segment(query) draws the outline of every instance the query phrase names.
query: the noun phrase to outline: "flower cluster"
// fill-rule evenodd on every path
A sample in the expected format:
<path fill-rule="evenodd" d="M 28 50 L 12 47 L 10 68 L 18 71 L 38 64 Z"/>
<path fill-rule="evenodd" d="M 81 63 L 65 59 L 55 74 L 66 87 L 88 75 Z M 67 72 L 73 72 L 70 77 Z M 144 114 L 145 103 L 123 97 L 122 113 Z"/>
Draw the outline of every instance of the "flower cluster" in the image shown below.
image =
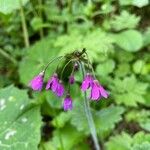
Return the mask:
<path fill-rule="evenodd" d="M 108 93 L 98 81 L 92 74 L 88 73 L 86 73 L 81 85 L 81 90 L 84 92 L 90 89 L 90 94 L 89 98 L 92 100 L 99 100 L 103 97 L 106 98 L 108 97 Z M 56 94 L 56 96 L 61 97 L 64 95 L 65 91 L 65 89 L 62 80 L 59 79 L 59 77 L 58 73 L 55 72 L 50 78 L 47 83 L 46 86 L 46 90 L 51 90 L 52 92 Z M 73 60 L 68 62 L 72 62 L 73 62 L 73 66 L 72 71 L 69 77 L 68 82 L 71 85 L 75 83 L 75 80 L 74 73 L 79 70 L 79 65 L 82 65 L 81 60 L 86 56 L 82 56 L 84 52 L 83 51 L 74 53 L 76 52 L 70 54 L 71 58 L 69 59 Z M 44 81 L 44 77 L 47 66 L 45 69 L 31 80 L 29 84 L 32 89 L 36 91 L 41 91 L 43 87 Z M 66 91 L 66 95 L 65 98 L 63 102 L 63 107 L 65 111 L 70 110 L 73 108 L 72 99 L 70 95 L 70 88 Z M 48 66 L 50 64 L 49 62 Z M 68 64 L 70 63 L 66 63 Z M 66 65 L 65 66 L 66 68 Z M 63 69 L 64 71 L 64 68 Z"/>

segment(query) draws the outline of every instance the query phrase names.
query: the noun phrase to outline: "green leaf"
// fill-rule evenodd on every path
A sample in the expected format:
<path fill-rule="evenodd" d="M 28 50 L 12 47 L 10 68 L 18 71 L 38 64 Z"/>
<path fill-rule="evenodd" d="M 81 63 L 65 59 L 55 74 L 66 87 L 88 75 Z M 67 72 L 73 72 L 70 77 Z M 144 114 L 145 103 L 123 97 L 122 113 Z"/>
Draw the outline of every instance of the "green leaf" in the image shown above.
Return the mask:
<path fill-rule="evenodd" d="M 150 147 L 150 134 L 146 134 L 143 132 L 139 132 L 134 135 L 134 137 L 132 137 L 128 134 L 124 132 L 123 132 L 119 135 L 117 135 L 113 137 L 111 137 L 109 141 L 105 144 L 106 150 L 148 150 Z"/>
<path fill-rule="evenodd" d="M 139 123 L 140 127 L 148 131 L 150 131 L 150 112 L 145 110 L 139 110 L 141 111 L 137 110 L 135 110 L 128 112 L 126 115 L 126 119 L 128 122 L 133 121 Z"/>
<path fill-rule="evenodd" d="M 150 148 L 150 134 L 145 134 L 144 132 L 140 132 L 138 133 L 134 136 L 133 141 L 134 145 L 133 146 L 133 150 L 149 150 Z"/>
<path fill-rule="evenodd" d="M 86 32 L 81 30 L 81 31 L 77 29 L 75 30 L 72 29 L 68 35 L 63 35 L 58 37 L 55 43 L 55 46 L 60 49 L 61 49 L 60 54 L 62 54 L 71 52 L 75 50 L 80 50 L 84 48 L 86 48 L 90 58 L 93 60 L 93 59 L 98 60 L 103 60 L 107 53 L 111 51 L 113 48 L 113 44 L 112 46 L 113 41 L 111 37 L 110 37 L 103 31 L 99 29 L 96 29 L 92 31 L 88 30 Z"/>
<path fill-rule="evenodd" d="M 38 145 L 40 141 L 40 131 L 41 123 L 40 110 L 38 106 L 30 106 L 30 101 L 27 94 L 27 91 L 23 90 L 20 90 L 12 86 L 11 86 L 4 89 L 0 90 L 0 127 L 1 125 L 0 132 L 0 149 L 4 150 L 8 150 L 12 149 L 17 150 L 36 150 L 38 149 Z"/>
<path fill-rule="evenodd" d="M 119 0 L 120 5 L 131 5 L 136 6 L 140 8 L 149 4 L 149 0 Z"/>
<path fill-rule="evenodd" d="M 97 132 L 101 134 L 101 132 L 108 131 L 106 130 L 113 129 L 115 126 L 115 124 L 122 120 L 121 114 L 122 115 L 124 111 L 124 108 L 119 106 L 112 106 L 102 109 L 101 110 L 94 113 L 94 118 L 97 131 Z"/>
<path fill-rule="evenodd" d="M 134 52 L 139 51 L 143 44 L 143 41 L 141 33 L 135 30 L 127 30 L 122 32 L 118 34 L 117 33 L 114 37 L 115 39 L 115 43 L 119 46 L 124 50 L 131 52 Z"/>
<path fill-rule="evenodd" d="M 150 45 L 150 26 L 145 32 L 143 36 L 144 40 L 143 38 L 144 44 L 144 46 L 146 46 Z"/>
<path fill-rule="evenodd" d="M 76 130 L 75 128 L 69 125 L 67 126 L 66 126 L 60 130 L 55 130 L 53 133 L 53 137 L 51 141 L 51 145 L 56 149 L 54 150 L 59 149 L 61 150 L 60 138 L 61 136 L 63 147 L 67 150 L 73 149 L 77 144 L 78 146 L 78 143 L 82 141 L 84 137 L 84 135 Z"/>
<path fill-rule="evenodd" d="M 131 73 L 130 68 L 130 67 L 129 63 L 120 63 L 117 67 L 117 71 L 116 69 L 115 73 L 117 77 L 122 77 L 126 76 L 126 75 Z"/>
<path fill-rule="evenodd" d="M 106 148 L 106 150 L 131 150 L 132 138 L 127 133 L 123 132 L 122 131 L 121 135 L 116 135 L 118 136 L 112 137 L 110 138 L 109 142 L 108 142 L 105 144 Z"/>
<path fill-rule="evenodd" d="M 107 60 L 106 62 L 102 63 L 97 66 L 96 71 L 98 74 L 98 75 L 105 76 L 109 74 L 110 73 L 112 73 L 115 67 L 115 62 L 111 59 Z"/>
<path fill-rule="evenodd" d="M 31 25 L 34 30 L 37 31 L 41 29 L 42 28 L 46 27 L 50 27 L 50 24 L 46 23 L 43 23 L 43 22 L 42 18 L 38 17 L 34 17 L 31 21 Z"/>
<path fill-rule="evenodd" d="M 142 72 L 142 70 L 145 64 L 146 63 L 142 60 L 137 60 L 133 65 L 133 71 L 137 74 L 143 73 Z"/>
<path fill-rule="evenodd" d="M 81 132 L 82 130 L 85 134 L 89 134 L 90 132 L 88 124 L 86 117 L 86 115 L 84 109 L 83 102 L 80 104 L 78 104 L 74 106 L 74 108 L 71 113 L 71 124 L 77 128 L 77 130 Z"/>
<path fill-rule="evenodd" d="M 60 128 L 64 127 L 65 123 L 70 119 L 71 115 L 69 112 L 61 112 L 60 114 L 55 117 L 52 121 L 52 125 L 58 128 Z"/>
<path fill-rule="evenodd" d="M 93 117 L 97 131 L 100 135 L 106 131 L 107 131 L 114 128 L 116 123 L 117 123 L 122 119 L 121 116 L 121 115 L 124 111 L 125 110 L 121 107 L 110 106 L 110 107 L 105 108 L 99 111 L 96 111 L 91 109 L 93 116 Z M 84 109 L 83 105 L 77 105 L 72 112 L 71 120 L 71 124 L 75 126 L 78 130 L 78 131 L 82 131 L 86 134 L 88 134 L 90 133 L 88 124 Z"/>
<path fill-rule="evenodd" d="M 20 1 L 21 1 L 22 5 L 24 6 L 29 0 L 13 0 L 14 1 L 10 0 L 0 0 L 0 12 L 5 13 L 3 14 L 8 14 L 13 12 L 14 10 L 19 9 L 20 9 L 21 3 L 20 5 Z"/>
<path fill-rule="evenodd" d="M 34 17 L 31 21 L 31 25 L 32 27 L 35 31 L 40 29 L 43 24 L 42 18 L 38 17 Z"/>
<path fill-rule="evenodd" d="M 135 6 L 139 7 L 140 8 L 149 4 L 149 0 L 133 0 L 132 4 Z"/>
<path fill-rule="evenodd" d="M 112 28 L 116 30 L 117 31 L 119 31 L 123 29 L 130 29 L 135 28 L 138 24 L 140 20 L 140 17 L 135 16 L 137 15 L 131 14 L 130 13 L 126 11 L 122 11 L 120 15 L 114 16 L 114 19 L 113 17 L 111 22 L 110 22 L 112 26 Z"/>
<path fill-rule="evenodd" d="M 48 37 L 38 42 L 29 48 L 25 50 L 27 50 L 26 58 L 25 56 L 24 58 L 19 65 L 19 73 L 21 82 L 25 84 L 26 85 L 28 85 L 29 81 L 32 80 L 33 77 L 43 70 L 47 63 L 58 55 L 59 50 L 53 48 L 53 44 L 52 43 L 54 39 L 54 37 Z M 47 79 L 51 76 L 50 75 L 54 73 L 54 69 L 58 63 L 58 61 L 56 61 L 56 63 L 51 64 L 47 70 L 48 73 L 45 78 Z"/>
<path fill-rule="evenodd" d="M 131 77 L 127 77 L 122 80 L 120 79 L 115 79 L 114 81 L 114 85 L 109 87 L 113 88 L 112 89 L 112 92 L 115 99 L 116 103 L 121 104 L 123 103 L 124 104 L 127 106 L 134 106 L 136 107 L 138 102 L 139 103 L 146 104 L 144 97 L 144 94 L 146 94 L 146 92 L 148 85 L 147 83 L 140 82 L 134 77 L 136 76 L 129 76 Z"/>
<path fill-rule="evenodd" d="M 122 6 L 127 5 L 131 5 L 133 0 L 119 0 L 120 5 L 124 5 Z"/>

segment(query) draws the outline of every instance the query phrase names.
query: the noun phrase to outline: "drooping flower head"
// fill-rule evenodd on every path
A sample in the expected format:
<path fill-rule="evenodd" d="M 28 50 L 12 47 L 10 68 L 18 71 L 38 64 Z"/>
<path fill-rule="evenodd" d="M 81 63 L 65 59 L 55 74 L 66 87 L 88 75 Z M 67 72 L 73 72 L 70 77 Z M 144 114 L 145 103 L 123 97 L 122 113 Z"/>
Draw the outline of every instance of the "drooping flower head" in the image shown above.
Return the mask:
<path fill-rule="evenodd" d="M 91 87 L 93 81 L 93 77 L 88 73 L 87 73 L 82 83 L 81 87 L 82 91 L 85 91 Z"/>
<path fill-rule="evenodd" d="M 70 110 L 72 110 L 73 106 L 72 103 L 72 99 L 68 93 L 64 100 L 63 105 L 63 107 L 65 111 Z"/>
<path fill-rule="evenodd" d="M 103 97 L 106 98 L 108 97 L 108 92 L 99 84 L 98 80 L 93 80 L 91 88 L 91 92 L 90 99 L 94 100 L 98 100 Z"/>
<path fill-rule="evenodd" d="M 69 66 L 72 67 L 72 71 L 69 77 L 69 82 L 68 91 L 70 91 L 70 84 L 74 84 L 75 82 L 75 77 L 74 77 L 76 70 L 77 72 L 80 68 L 85 71 L 82 73 L 85 74 L 83 73 L 87 71 L 90 72 L 86 74 L 82 82 L 81 89 L 84 92 L 89 89 L 90 89 L 91 93 L 90 94 L 90 99 L 94 100 L 98 100 L 103 97 L 106 98 L 108 97 L 108 93 L 98 81 L 95 76 L 93 71 L 92 65 L 89 59 L 85 48 L 83 48 L 83 49 L 81 52 L 77 50 L 69 54 L 66 54 L 66 56 L 62 56 L 55 58 L 48 63 L 40 74 L 33 78 L 34 79 L 30 81 L 30 85 L 32 89 L 37 91 L 41 91 L 43 86 L 43 81 L 44 75 L 49 65 L 56 60 L 60 60 L 63 58 L 64 58 L 66 63 L 62 69 L 62 72 L 60 72 L 61 79 L 63 79 L 63 73 L 66 68 L 72 61 L 73 64 Z M 48 81 L 46 85 L 46 90 L 50 90 L 53 92 L 59 97 L 63 96 L 65 90 L 64 86 L 56 73 L 54 73 L 50 79 Z M 73 109 L 72 108 L 72 99 L 68 93 L 64 100 L 63 105 L 65 111 Z M 60 63 L 57 65 L 56 72 L 60 71 L 59 70 L 59 67 L 58 67 Z M 87 62 L 89 64 L 86 66 Z M 93 73 L 93 75 L 89 74 L 92 73 Z"/>
<path fill-rule="evenodd" d="M 69 82 L 70 84 L 74 84 L 75 80 L 74 75 L 71 75 L 69 78 Z"/>
<path fill-rule="evenodd" d="M 30 81 L 29 86 L 31 86 L 32 89 L 36 91 L 41 91 L 43 86 L 43 85 L 44 71 L 40 72 L 42 73 L 38 73 L 40 74 L 36 76 Z"/>

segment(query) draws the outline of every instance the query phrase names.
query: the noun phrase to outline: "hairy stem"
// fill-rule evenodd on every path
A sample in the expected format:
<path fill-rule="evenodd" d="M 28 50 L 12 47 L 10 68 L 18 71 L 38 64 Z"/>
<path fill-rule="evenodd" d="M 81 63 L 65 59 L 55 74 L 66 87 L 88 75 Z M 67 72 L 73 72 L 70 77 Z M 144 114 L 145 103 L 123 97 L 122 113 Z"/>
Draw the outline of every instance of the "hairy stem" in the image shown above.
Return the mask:
<path fill-rule="evenodd" d="M 84 93 L 84 107 L 88 123 L 92 137 L 92 138 L 94 142 L 95 148 L 96 150 L 100 150 L 100 146 L 99 145 L 97 136 L 96 131 L 96 129 L 92 114 L 90 108 L 89 99 L 88 101 L 86 90 Z M 81 68 L 83 77 L 84 79 L 85 73 L 85 69 L 82 63 L 80 63 Z"/>
<path fill-rule="evenodd" d="M 27 24 L 26 23 L 24 10 L 22 4 L 22 0 L 20 0 L 20 11 L 22 26 L 24 39 L 25 47 L 29 47 L 30 43 L 29 42 L 29 37 L 27 28 Z"/>

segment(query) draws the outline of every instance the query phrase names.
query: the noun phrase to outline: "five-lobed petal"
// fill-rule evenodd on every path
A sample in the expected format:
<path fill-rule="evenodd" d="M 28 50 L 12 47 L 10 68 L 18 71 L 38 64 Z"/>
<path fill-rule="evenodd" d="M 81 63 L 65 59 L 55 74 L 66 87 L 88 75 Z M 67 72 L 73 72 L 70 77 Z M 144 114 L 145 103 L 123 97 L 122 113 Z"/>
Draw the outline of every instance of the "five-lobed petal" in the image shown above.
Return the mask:
<path fill-rule="evenodd" d="M 94 100 L 98 100 L 103 97 L 106 98 L 108 97 L 108 94 L 106 90 L 99 84 L 98 80 L 93 80 L 92 87 L 91 88 L 91 92 L 90 99 Z"/>

